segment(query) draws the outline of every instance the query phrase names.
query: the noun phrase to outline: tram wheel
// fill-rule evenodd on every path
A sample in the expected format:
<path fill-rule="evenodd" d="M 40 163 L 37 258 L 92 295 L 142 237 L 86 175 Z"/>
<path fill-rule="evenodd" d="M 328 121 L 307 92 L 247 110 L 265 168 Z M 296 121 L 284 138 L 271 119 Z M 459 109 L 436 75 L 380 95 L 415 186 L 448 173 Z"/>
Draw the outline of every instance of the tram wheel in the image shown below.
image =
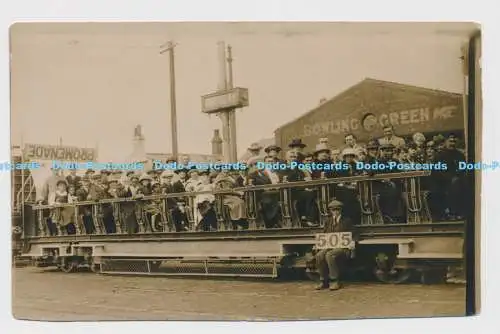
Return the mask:
<path fill-rule="evenodd" d="M 74 272 L 77 270 L 78 266 L 78 262 L 68 259 L 62 259 L 62 263 L 58 266 L 61 271 L 65 273 L 69 273 Z"/>
<path fill-rule="evenodd" d="M 385 253 L 378 253 L 375 259 L 376 262 L 376 266 L 374 270 L 375 277 L 380 281 L 384 283 L 394 284 L 398 284 L 403 283 L 408 281 L 412 275 L 412 271 L 410 269 L 402 268 L 395 268 L 394 265 L 395 255 L 391 256 Z"/>

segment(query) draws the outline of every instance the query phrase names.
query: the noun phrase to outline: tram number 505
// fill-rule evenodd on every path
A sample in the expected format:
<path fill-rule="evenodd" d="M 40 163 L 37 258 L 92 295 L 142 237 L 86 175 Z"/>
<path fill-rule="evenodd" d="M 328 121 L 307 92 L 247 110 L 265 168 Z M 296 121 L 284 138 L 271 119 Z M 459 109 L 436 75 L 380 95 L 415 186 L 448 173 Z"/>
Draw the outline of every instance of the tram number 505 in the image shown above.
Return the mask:
<path fill-rule="evenodd" d="M 336 233 L 323 233 L 315 235 L 315 245 L 316 249 L 325 249 L 346 248 L 352 248 L 354 244 L 352 237 L 352 232 L 338 232 Z"/>

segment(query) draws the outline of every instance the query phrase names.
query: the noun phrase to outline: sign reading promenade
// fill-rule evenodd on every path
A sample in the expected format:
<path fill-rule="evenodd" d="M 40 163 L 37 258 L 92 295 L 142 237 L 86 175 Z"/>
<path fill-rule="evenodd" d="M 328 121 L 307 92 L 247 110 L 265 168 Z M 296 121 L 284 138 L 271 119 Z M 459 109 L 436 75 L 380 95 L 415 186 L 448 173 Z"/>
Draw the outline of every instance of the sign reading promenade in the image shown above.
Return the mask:
<path fill-rule="evenodd" d="M 97 151 L 93 148 L 83 148 L 68 146 L 40 145 L 42 144 L 25 144 L 23 151 L 23 156 L 24 160 L 54 160 L 65 161 L 80 162 L 95 161 L 97 157 Z"/>

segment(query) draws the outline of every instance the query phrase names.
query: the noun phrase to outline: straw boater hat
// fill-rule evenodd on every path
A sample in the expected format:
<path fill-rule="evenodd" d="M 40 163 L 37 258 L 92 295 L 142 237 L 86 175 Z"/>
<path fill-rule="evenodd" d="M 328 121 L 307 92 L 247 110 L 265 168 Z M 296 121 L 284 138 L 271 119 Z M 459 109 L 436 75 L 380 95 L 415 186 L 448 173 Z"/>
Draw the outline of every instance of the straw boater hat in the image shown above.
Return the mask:
<path fill-rule="evenodd" d="M 337 208 L 341 208 L 343 207 L 343 203 L 339 201 L 334 199 L 335 200 L 330 201 L 329 205 L 328 203 L 328 208 L 330 209 Z"/>
<path fill-rule="evenodd" d="M 306 144 L 302 143 L 302 139 L 298 138 L 300 139 L 292 139 L 291 143 L 287 146 L 290 148 L 295 148 L 297 147 L 304 148 L 308 145 L 304 145 Z"/>
<path fill-rule="evenodd" d="M 200 174 L 200 170 L 198 168 L 194 167 L 193 166 L 190 170 L 189 168 L 188 175 L 189 175 L 193 173 L 195 173 Z"/>
<path fill-rule="evenodd" d="M 152 181 L 152 180 L 151 176 L 147 174 L 143 174 L 139 179 L 140 182 L 144 181 L 142 180 L 147 180 Z"/>
<path fill-rule="evenodd" d="M 390 143 L 385 143 L 387 144 L 384 144 L 380 146 L 380 150 L 394 150 L 395 148 L 395 146 L 394 145 Z"/>
<path fill-rule="evenodd" d="M 279 146 L 275 145 L 270 145 L 266 147 L 264 151 L 266 152 L 264 153 L 269 153 L 269 152 L 274 150 L 275 151 L 278 153 L 281 152 L 282 149 Z"/>
<path fill-rule="evenodd" d="M 263 147 L 260 144 L 256 143 L 252 143 L 248 148 L 247 150 L 250 151 L 258 151 L 262 150 Z"/>
<path fill-rule="evenodd" d="M 329 140 L 327 137 L 324 137 L 319 139 L 319 144 L 328 144 Z"/>
<path fill-rule="evenodd" d="M 415 141 L 419 138 L 423 141 L 425 142 L 426 139 L 424 134 L 420 133 L 421 132 L 417 132 L 413 134 L 412 139 Z"/>
<path fill-rule="evenodd" d="M 370 140 L 367 145 L 366 148 L 369 149 L 378 149 L 379 147 L 379 142 L 375 140 Z"/>
<path fill-rule="evenodd" d="M 119 183 L 120 177 L 115 174 L 113 175 L 112 176 L 108 178 L 108 183 Z"/>
<path fill-rule="evenodd" d="M 185 168 L 180 168 L 182 169 L 177 169 L 173 172 L 176 174 L 178 174 L 182 172 L 187 173 L 185 174 L 189 173 L 189 169 Z"/>
<path fill-rule="evenodd" d="M 330 153 L 331 151 L 326 144 L 323 143 L 321 144 L 316 145 L 316 148 L 314 152 L 314 155 L 316 155 L 323 152 L 327 152 Z"/>
<path fill-rule="evenodd" d="M 95 174 L 95 171 L 91 169 L 87 169 L 87 172 L 86 170 L 85 175 Z"/>
<path fill-rule="evenodd" d="M 331 150 L 331 154 L 334 155 L 339 155 L 341 154 L 341 150 L 336 148 L 332 149 Z"/>
<path fill-rule="evenodd" d="M 152 169 L 148 169 L 150 170 L 147 170 L 146 174 L 151 175 L 151 174 L 155 174 L 156 172 L 156 170 Z"/>
<path fill-rule="evenodd" d="M 345 148 L 342 152 L 342 157 L 349 156 L 357 157 L 356 156 L 358 155 L 355 149 L 351 148 Z"/>
<path fill-rule="evenodd" d="M 101 174 L 94 174 L 90 177 L 94 180 L 101 180 L 103 175 Z"/>
<path fill-rule="evenodd" d="M 199 175 L 209 175 L 209 170 L 207 169 L 199 169 L 198 171 Z"/>
<path fill-rule="evenodd" d="M 169 163 L 176 162 L 178 161 L 172 156 L 167 156 L 166 161 L 165 159 L 165 163 Z"/>
<path fill-rule="evenodd" d="M 166 170 L 162 172 L 161 177 L 164 178 L 170 177 L 174 177 L 175 175 L 174 171 L 170 170 Z"/>
<path fill-rule="evenodd" d="M 133 175 L 136 173 L 132 170 L 126 172 L 126 176 L 129 177 L 129 175 Z"/>

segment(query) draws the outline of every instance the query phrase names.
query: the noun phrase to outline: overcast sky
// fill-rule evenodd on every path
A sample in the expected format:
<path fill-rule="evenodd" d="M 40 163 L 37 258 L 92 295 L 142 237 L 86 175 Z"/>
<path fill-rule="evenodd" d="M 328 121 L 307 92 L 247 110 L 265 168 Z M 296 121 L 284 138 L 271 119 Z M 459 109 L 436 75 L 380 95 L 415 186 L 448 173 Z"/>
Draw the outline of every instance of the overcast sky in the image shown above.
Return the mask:
<path fill-rule="evenodd" d="M 180 152 L 209 153 L 213 129 L 220 128 L 220 121 L 216 116 L 209 117 L 200 112 L 200 97 L 217 89 L 217 41 L 223 40 L 233 47 L 235 85 L 249 88 L 250 106 L 237 113 L 238 149 L 240 155 L 251 142 L 272 136 L 276 128 L 315 107 L 322 97 L 329 98 L 367 77 L 462 93 L 460 47 L 472 27 L 466 23 L 447 26 L 384 25 L 322 24 L 289 25 L 279 24 L 128 24 L 115 23 L 111 24 L 18 24 L 11 29 L 12 67 L 12 143 L 57 144 L 61 136 L 65 145 L 86 146 L 92 147 L 99 142 L 99 158 L 117 160 L 131 153 L 131 143 L 134 126 L 141 123 L 146 140 L 146 149 L 150 152 L 171 152 L 168 55 L 159 55 L 159 46 L 171 38 L 179 44 L 176 49 L 177 105 Z"/>

